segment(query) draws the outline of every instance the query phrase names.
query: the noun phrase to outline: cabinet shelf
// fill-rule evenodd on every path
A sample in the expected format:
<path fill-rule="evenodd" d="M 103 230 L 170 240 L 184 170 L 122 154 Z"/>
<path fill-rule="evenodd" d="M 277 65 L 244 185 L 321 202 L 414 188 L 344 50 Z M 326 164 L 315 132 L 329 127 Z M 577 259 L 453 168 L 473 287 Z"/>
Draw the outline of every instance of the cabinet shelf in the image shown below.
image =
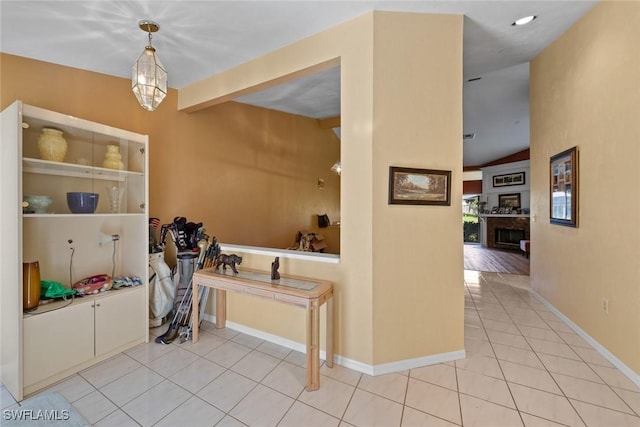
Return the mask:
<path fill-rule="evenodd" d="M 125 181 L 127 177 L 135 176 L 142 177 L 145 175 L 141 172 L 135 172 L 123 170 L 117 170 L 99 167 L 59 162 L 38 159 L 25 157 L 23 160 L 23 172 L 30 173 L 62 176 L 91 179 L 97 179 L 113 181 Z"/>
<path fill-rule="evenodd" d="M 63 217 L 67 218 L 98 217 L 125 217 L 142 216 L 146 215 L 143 213 L 102 213 L 84 214 L 62 213 L 58 214 L 54 212 L 50 213 L 41 213 L 23 214 L 23 218 L 38 218 Z"/>

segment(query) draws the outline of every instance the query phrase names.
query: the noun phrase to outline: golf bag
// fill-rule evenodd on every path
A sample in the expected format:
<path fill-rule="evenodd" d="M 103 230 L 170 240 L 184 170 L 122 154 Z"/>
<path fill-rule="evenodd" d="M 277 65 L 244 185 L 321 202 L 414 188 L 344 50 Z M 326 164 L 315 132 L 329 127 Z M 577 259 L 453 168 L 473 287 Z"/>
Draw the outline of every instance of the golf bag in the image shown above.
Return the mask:
<path fill-rule="evenodd" d="M 149 275 L 149 327 L 158 327 L 165 323 L 169 314 L 172 310 L 174 306 L 174 296 L 176 292 L 176 288 L 172 278 L 171 270 L 164 260 L 164 252 L 149 253 L 149 266 L 150 270 Z"/>
<path fill-rule="evenodd" d="M 166 332 L 155 339 L 156 343 L 169 344 L 180 335 L 182 342 L 191 337 L 192 319 L 191 313 L 192 307 L 192 277 L 194 272 L 204 266 L 213 262 L 212 257 L 220 252 L 215 237 L 210 245 L 201 223 L 197 224 L 189 222 L 183 217 L 176 217 L 173 223 L 162 226 L 162 238 L 163 242 L 166 235 L 170 234 L 178 250 L 177 255 L 177 263 L 172 281 L 176 286 L 176 292 L 173 301 L 173 318 Z M 205 301 L 208 296 L 208 287 L 201 287 L 198 291 L 199 299 Z M 204 303 L 201 307 L 201 318 L 203 313 Z"/>

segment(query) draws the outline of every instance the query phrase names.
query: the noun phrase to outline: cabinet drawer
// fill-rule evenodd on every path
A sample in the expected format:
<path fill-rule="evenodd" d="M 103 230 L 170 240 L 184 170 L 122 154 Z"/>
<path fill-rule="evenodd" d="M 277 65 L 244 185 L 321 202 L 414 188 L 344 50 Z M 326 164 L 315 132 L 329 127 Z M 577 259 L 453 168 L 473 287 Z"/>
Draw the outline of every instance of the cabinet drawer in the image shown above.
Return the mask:
<path fill-rule="evenodd" d="M 94 309 L 92 303 L 87 302 L 73 305 L 62 309 L 24 318 L 24 381 L 25 387 L 34 384 L 69 368 L 92 359 L 94 355 Z"/>

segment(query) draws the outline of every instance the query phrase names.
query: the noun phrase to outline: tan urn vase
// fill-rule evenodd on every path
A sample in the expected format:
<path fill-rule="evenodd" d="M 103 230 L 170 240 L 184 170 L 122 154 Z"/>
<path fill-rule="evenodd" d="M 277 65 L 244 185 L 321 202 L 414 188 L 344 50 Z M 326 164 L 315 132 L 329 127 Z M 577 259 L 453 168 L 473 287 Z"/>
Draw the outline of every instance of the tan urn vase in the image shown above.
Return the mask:
<path fill-rule="evenodd" d="M 104 160 L 102 165 L 104 168 L 115 169 L 123 169 L 124 165 L 121 159 L 121 155 L 119 151 L 119 146 L 113 145 L 108 145 Z"/>
<path fill-rule="evenodd" d="M 38 148 L 41 159 L 45 160 L 61 162 L 63 161 L 67 152 L 67 142 L 63 136 L 63 132 L 60 130 L 52 128 L 43 128 L 41 134 L 38 139 Z"/>

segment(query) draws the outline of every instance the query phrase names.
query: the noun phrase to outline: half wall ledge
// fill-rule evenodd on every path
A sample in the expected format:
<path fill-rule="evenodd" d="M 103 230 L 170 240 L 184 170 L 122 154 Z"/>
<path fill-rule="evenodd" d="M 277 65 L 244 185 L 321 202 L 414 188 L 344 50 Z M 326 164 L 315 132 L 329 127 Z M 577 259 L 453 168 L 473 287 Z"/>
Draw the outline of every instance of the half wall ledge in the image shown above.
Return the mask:
<path fill-rule="evenodd" d="M 260 247 L 240 245 L 235 244 L 219 243 L 220 249 L 224 251 L 238 252 L 251 254 L 271 256 L 277 256 L 283 258 L 296 259 L 316 262 L 320 262 L 336 264 L 340 264 L 340 255 L 314 252 L 309 252 L 281 249 Z"/>

